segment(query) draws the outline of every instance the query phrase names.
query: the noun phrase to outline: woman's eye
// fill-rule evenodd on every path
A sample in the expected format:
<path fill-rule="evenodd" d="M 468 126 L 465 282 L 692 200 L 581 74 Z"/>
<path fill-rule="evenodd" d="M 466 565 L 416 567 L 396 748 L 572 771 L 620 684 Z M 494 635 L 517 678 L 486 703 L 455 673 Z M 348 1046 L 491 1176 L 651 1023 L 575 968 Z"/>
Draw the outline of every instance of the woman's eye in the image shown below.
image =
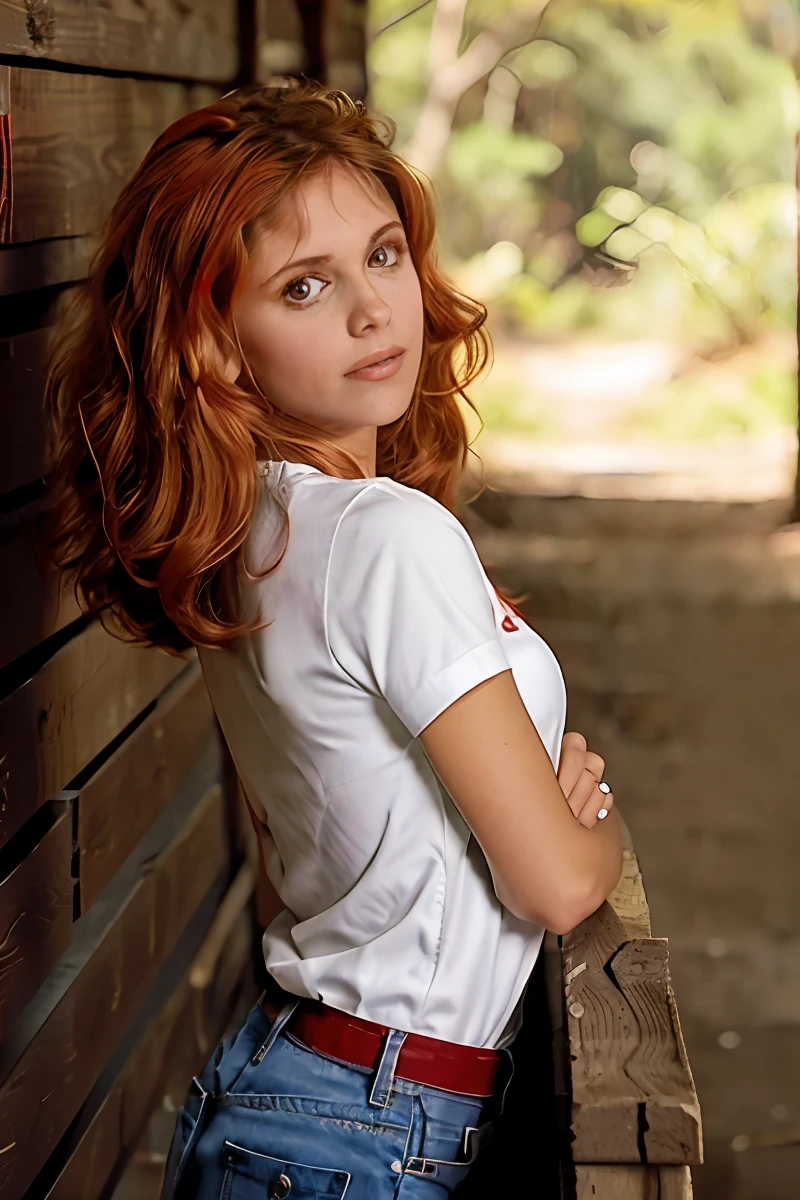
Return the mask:
<path fill-rule="evenodd" d="M 381 244 L 373 251 L 373 255 L 379 252 L 385 252 L 389 250 L 393 251 L 396 257 L 394 262 L 384 263 L 379 263 L 378 266 L 395 265 L 399 262 L 401 251 L 400 246 L 395 244 Z"/>
<path fill-rule="evenodd" d="M 311 276 L 304 276 L 288 284 L 284 290 L 284 296 L 293 299 L 295 302 L 294 306 L 303 306 L 296 303 L 300 301 L 305 301 L 309 299 L 308 294 L 300 296 L 290 296 L 294 289 L 308 286 L 311 281 L 322 282 L 321 280 Z M 311 299 L 317 299 L 313 295 Z"/>
<path fill-rule="evenodd" d="M 323 289 L 327 284 L 316 276 L 303 276 L 287 284 L 282 293 L 292 307 L 309 307 L 318 297 Z M 399 265 L 405 247 L 398 244 L 387 243 L 380 245 L 373 250 L 371 257 L 381 253 L 385 256 L 389 250 L 395 255 L 393 260 L 378 263 L 378 267 L 393 267 Z M 295 289 L 307 289 L 311 282 L 316 282 L 322 285 L 316 295 L 307 291 L 302 295 L 297 295 Z"/>

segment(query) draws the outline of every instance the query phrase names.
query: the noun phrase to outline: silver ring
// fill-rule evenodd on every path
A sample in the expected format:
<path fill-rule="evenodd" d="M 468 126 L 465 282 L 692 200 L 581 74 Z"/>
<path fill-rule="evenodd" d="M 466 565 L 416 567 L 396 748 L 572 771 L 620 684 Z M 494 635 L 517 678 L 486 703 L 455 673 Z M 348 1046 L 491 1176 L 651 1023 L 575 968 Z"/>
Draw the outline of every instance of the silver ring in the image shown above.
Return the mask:
<path fill-rule="evenodd" d="M 609 810 L 605 808 L 601 808 L 597 815 L 597 820 L 602 820 L 606 818 Z"/>
<path fill-rule="evenodd" d="M 607 782 L 603 780 L 598 783 L 598 788 L 604 795 L 608 795 L 612 792 L 612 788 Z"/>

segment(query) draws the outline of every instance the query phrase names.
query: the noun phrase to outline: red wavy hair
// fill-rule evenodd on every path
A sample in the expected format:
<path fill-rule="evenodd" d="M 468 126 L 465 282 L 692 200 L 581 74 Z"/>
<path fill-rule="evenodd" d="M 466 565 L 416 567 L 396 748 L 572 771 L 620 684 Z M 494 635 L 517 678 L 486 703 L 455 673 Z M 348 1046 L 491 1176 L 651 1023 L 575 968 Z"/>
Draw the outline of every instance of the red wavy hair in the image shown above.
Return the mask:
<path fill-rule="evenodd" d="M 307 79 L 286 85 L 243 88 L 175 122 L 158 138 L 123 189 L 109 215 L 92 270 L 51 352 L 45 397 L 55 469 L 48 545 L 84 612 L 112 615 L 130 640 L 180 655 L 194 644 L 216 649 L 264 625 L 239 622 L 235 611 L 241 556 L 259 486 L 257 458 L 290 458 L 343 477 L 360 477 L 358 465 L 347 453 L 321 440 L 312 427 L 278 410 L 260 390 L 246 364 L 235 383 L 225 377 L 220 347 L 239 344 L 231 313 L 231 300 L 255 238 L 268 229 L 277 208 L 301 181 L 336 161 L 384 185 L 398 208 L 421 285 L 425 313 L 422 362 L 412 401 L 401 419 L 377 429 L 377 473 L 422 490 L 454 512 L 460 478 L 469 448 L 459 395 L 477 412 L 464 391 L 486 365 L 491 349 L 484 305 L 459 293 L 436 266 L 434 205 L 426 179 L 390 149 L 397 128 L 387 117 L 382 128 L 361 103 Z"/>

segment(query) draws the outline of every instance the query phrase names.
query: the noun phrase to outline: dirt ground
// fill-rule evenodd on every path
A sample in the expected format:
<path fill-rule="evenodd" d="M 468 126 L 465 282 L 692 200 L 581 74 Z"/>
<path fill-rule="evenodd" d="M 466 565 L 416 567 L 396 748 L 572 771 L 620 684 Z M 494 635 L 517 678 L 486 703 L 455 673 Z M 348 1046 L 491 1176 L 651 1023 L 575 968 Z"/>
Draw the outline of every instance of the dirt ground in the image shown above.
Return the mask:
<path fill-rule="evenodd" d="M 696 1200 L 796 1200 L 800 1193 L 800 769 L 800 530 L 787 526 L 788 500 L 735 503 L 537 494 L 537 480 L 488 471 L 488 489 L 465 517 L 482 559 L 498 586 L 530 593 L 522 608 L 561 660 L 569 695 L 567 729 L 578 729 L 607 761 L 607 774 L 637 847 L 652 914 L 653 936 L 669 938 L 672 974 L 685 1039 L 703 1113 L 706 1164 L 693 1172 Z"/>

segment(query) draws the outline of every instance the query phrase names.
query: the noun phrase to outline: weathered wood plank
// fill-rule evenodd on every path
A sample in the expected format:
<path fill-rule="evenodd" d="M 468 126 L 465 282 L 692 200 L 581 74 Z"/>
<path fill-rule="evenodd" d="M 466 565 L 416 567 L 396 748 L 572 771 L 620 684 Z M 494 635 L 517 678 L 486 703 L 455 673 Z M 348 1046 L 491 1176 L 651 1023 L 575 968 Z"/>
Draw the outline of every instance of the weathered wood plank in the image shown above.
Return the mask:
<path fill-rule="evenodd" d="M 237 9 L 234 3 L 215 0 L 193 0 L 192 5 L 171 3 L 167 0 L 149 0 L 146 8 L 119 0 L 50 0 L 42 4 L 33 4 L 28 0 L 4 0 L 0 7 L 0 53 L 41 57 L 70 64 L 139 73 L 228 81 L 237 71 Z"/>
<path fill-rule="evenodd" d="M 161 1096 L 165 1073 L 176 1059 L 187 1066 L 186 1082 L 206 1064 L 210 1051 L 222 1037 L 236 992 L 236 986 L 250 965 L 250 920 L 247 910 L 242 910 L 232 930 L 229 945 L 224 954 L 226 988 L 212 987 L 200 992 L 191 986 L 188 971 L 144 1031 L 140 1040 L 116 1078 L 107 1096 L 76 1144 L 68 1162 L 47 1194 L 46 1200 L 100 1200 L 109 1182 L 117 1178 L 140 1138 L 145 1124 Z"/>
<path fill-rule="evenodd" d="M 41 329 L 9 339 L 0 340 L 0 491 L 8 492 L 45 475 L 48 470 L 44 449 L 44 415 L 42 403 L 49 330 Z M 0 578 L 4 570 L 0 564 Z"/>
<path fill-rule="evenodd" d="M 26 245 L 0 246 L 0 297 L 84 280 L 88 276 L 92 258 L 99 245 L 99 238 L 95 234 L 75 237 L 59 237 Z"/>
<path fill-rule="evenodd" d="M 5 808 L 0 810 L 0 845 L 4 842 L 35 812 L 44 800 L 57 794 L 185 668 L 192 655 L 184 661 L 158 650 L 129 645 L 112 636 L 95 620 L 54 655 L 35 675 L 0 704 L 0 778 L 5 794 Z"/>
<path fill-rule="evenodd" d="M 213 102 L 220 94 L 220 89 L 210 86 L 28 69 L 11 69 L 12 160 L 14 212 L 10 242 L 15 243 L 97 234 L 120 190 L 158 135 L 179 116 Z"/>
<path fill-rule="evenodd" d="M 568 1036 L 572 1065 L 571 1156 L 575 1163 L 695 1164 L 703 1161 L 700 1111 L 683 1040 L 669 974 L 667 941 L 640 935 L 649 933 L 649 916 L 636 857 L 626 833 L 625 862 L 622 878 L 612 897 L 562 941 Z"/>
<path fill-rule="evenodd" d="M 13 587 L 0 589 L 0 669 L 82 615 L 71 586 L 59 588 L 61 574 L 52 566 L 42 547 L 42 532 L 47 510 L 53 500 L 46 497 L 0 517 L 0 579 L 15 581 Z"/>
<path fill-rule="evenodd" d="M 118 1162 L 122 1149 L 120 1136 L 123 1116 L 123 1089 L 119 1084 L 115 1084 L 74 1149 L 68 1161 L 46 1196 L 46 1200 L 93 1200 L 100 1197 Z"/>
<path fill-rule="evenodd" d="M 72 845 L 72 810 L 69 804 L 53 805 L 53 823 L 33 850 L 0 884 L 0 1039 L 41 985 L 71 942 L 73 915 L 73 883 L 71 871 Z"/>
<path fill-rule="evenodd" d="M 620 880 L 608 899 L 618 918 L 622 923 L 628 937 L 651 937 L 651 929 L 649 909 L 641 873 L 629 830 L 623 819 L 618 815 L 622 832 L 623 848 L 623 866 Z"/>
<path fill-rule="evenodd" d="M 129 1023 L 154 984 L 158 971 L 176 944 L 183 929 L 229 860 L 222 789 L 217 783 L 208 790 L 175 836 L 156 856 L 142 862 L 138 882 L 111 919 L 97 947 L 76 976 L 68 954 L 56 969 L 72 979 L 64 994 L 8 1072 L 0 1089 L 0 1122 L 4 1151 L 0 1158 L 0 1194 L 8 1200 L 20 1200 L 86 1098 Z"/>
<path fill-rule="evenodd" d="M 256 879 L 256 866 L 249 860 L 244 862 L 221 904 L 203 945 L 192 966 L 189 976 L 191 987 L 203 992 L 213 984 L 223 953 L 241 913 L 253 895 Z"/>
<path fill-rule="evenodd" d="M 179 784 L 210 739 L 218 736 L 216 722 L 199 665 L 195 662 L 158 700 L 154 709 L 82 788 L 77 798 L 77 840 L 79 855 L 79 903 L 81 914 L 89 908 L 175 792 Z"/>
<path fill-rule="evenodd" d="M 689 1166 L 675 1166 L 581 1165 L 576 1168 L 576 1200 L 692 1200 L 693 1193 Z"/>
<path fill-rule="evenodd" d="M 83 288 L 77 285 L 56 289 L 48 288 L 34 297 L 20 297 L 14 307 L 15 320 L 21 315 L 27 332 L 14 333 L 0 341 L 0 492 L 7 493 L 44 478 L 53 470 L 51 447 L 47 445 L 46 418 L 43 401 L 47 363 L 49 359 L 52 335 L 60 331 L 63 320 L 71 321 L 74 305 L 82 299 Z M 58 244 L 46 242 L 16 249 L 20 253 Z M 0 249 L 0 275 L 5 252 Z"/>

